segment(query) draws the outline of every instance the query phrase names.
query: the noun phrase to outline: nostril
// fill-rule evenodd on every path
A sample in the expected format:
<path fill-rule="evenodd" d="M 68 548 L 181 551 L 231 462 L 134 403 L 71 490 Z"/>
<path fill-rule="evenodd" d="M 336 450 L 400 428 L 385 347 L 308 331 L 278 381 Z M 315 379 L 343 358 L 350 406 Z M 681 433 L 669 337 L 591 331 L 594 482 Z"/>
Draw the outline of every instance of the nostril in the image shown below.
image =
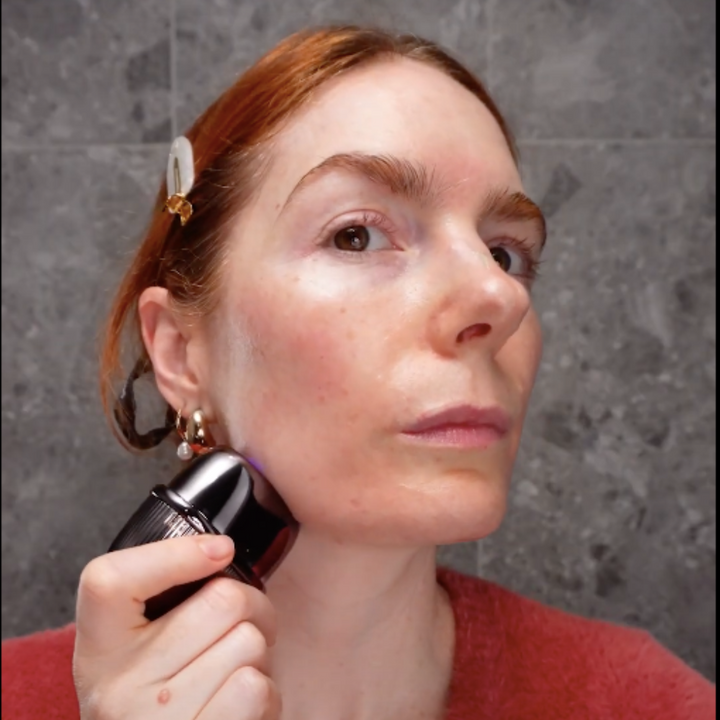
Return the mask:
<path fill-rule="evenodd" d="M 463 342 L 478 337 L 486 337 L 491 331 L 491 326 L 486 323 L 478 323 L 467 328 L 460 333 L 458 337 L 458 342 Z"/>

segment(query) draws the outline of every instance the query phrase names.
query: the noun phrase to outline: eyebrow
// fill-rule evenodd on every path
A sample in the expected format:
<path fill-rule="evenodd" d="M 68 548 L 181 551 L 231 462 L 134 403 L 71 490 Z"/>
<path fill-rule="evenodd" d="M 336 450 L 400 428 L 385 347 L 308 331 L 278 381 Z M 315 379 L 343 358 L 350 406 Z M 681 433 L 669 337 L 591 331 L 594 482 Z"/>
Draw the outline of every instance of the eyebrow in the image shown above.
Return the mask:
<path fill-rule="evenodd" d="M 483 214 L 485 218 L 503 221 L 533 223 L 538 229 L 541 240 L 541 248 L 546 245 L 548 234 L 546 218 L 539 206 L 524 193 L 516 192 L 506 189 L 498 189 L 490 192 L 487 197 Z"/>
<path fill-rule="evenodd" d="M 296 195 L 315 179 L 332 171 L 347 171 L 363 176 L 370 181 L 384 186 L 394 193 L 412 201 L 429 203 L 437 200 L 438 193 L 434 188 L 432 173 L 424 166 L 389 155 L 372 155 L 374 154 L 356 153 L 343 153 L 332 155 L 306 173 L 297 184 L 285 202 L 285 206 L 289 205 Z"/>
<path fill-rule="evenodd" d="M 347 171 L 363 176 L 372 182 L 385 186 L 393 193 L 419 204 L 432 204 L 437 202 L 442 192 L 435 181 L 434 172 L 423 165 L 389 155 L 376 155 L 357 152 L 336 154 L 327 158 L 305 174 L 296 185 L 283 205 L 283 211 L 302 190 L 319 177 L 333 171 Z M 536 225 L 540 233 L 542 247 L 547 241 L 547 229 L 545 217 L 538 205 L 522 192 L 514 192 L 506 188 L 490 190 L 485 200 L 482 218 L 514 222 L 530 222 Z"/>

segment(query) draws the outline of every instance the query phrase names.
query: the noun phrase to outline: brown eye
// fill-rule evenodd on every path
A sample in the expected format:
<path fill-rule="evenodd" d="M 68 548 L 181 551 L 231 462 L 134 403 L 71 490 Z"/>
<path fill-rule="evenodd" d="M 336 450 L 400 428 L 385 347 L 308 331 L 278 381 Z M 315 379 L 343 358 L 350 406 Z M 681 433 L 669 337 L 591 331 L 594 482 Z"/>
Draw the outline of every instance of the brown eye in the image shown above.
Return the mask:
<path fill-rule="evenodd" d="M 539 259 L 535 258 L 531 248 L 516 240 L 505 245 L 500 245 L 490 248 L 490 252 L 493 259 L 504 272 L 511 276 L 531 283 L 537 276 L 540 263 Z M 520 246 L 515 250 L 517 241 Z"/>
<path fill-rule="evenodd" d="M 512 269 L 512 255 L 506 248 L 500 247 L 491 248 L 491 254 L 496 263 L 500 266 L 503 271 L 508 272 Z"/>
<path fill-rule="evenodd" d="M 336 233 L 333 239 L 334 245 L 340 250 L 354 252 L 362 252 L 367 248 L 370 242 L 370 233 L 367 227 L 361 226 L 355 226 L 342 229 Z"/>

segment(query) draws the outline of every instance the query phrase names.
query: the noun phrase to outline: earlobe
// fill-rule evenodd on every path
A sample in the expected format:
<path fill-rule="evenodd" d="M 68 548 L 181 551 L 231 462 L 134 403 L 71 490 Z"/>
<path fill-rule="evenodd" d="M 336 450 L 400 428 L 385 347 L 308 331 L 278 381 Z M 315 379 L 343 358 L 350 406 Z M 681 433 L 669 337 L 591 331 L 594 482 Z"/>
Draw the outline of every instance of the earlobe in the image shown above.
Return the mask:
<path fill-rule="evenodd" d="M 146 289 L 139 298 L 138 311 L 143 342 L 152 363 L 158 389 L 168 403 L 174 408 L 192 410 L 199 406 L 200 390 L 197 377 L 190 366 L 188 348 L 190 337 L 181 315 L 173 306 L 168 290 L 160 287 L 152 287 Z"/>

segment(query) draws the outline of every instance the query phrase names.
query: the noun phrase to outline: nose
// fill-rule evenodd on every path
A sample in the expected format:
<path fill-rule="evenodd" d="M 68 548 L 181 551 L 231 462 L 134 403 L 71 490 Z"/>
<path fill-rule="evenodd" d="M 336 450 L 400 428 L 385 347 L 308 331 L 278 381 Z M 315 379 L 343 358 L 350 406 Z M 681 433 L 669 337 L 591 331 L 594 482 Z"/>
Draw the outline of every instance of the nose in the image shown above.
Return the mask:
<path fill-rule="evenodd" d="M 430 325 L 431 342 L 439 354 L 450 356 L 462 352 L 468 347 L 481 346 L 493 355 L 497 354 L 518 329 L 529 312 L 531 304 L 528 287 L 519 279 L 510 275 L 497 264 L 487 247 L 475 235 L 473 244 L 458 243 L 448 249 L 442 261 L 438 258 L 440 270 L 436 264 L 435 283 L 438 294 Z"/>

